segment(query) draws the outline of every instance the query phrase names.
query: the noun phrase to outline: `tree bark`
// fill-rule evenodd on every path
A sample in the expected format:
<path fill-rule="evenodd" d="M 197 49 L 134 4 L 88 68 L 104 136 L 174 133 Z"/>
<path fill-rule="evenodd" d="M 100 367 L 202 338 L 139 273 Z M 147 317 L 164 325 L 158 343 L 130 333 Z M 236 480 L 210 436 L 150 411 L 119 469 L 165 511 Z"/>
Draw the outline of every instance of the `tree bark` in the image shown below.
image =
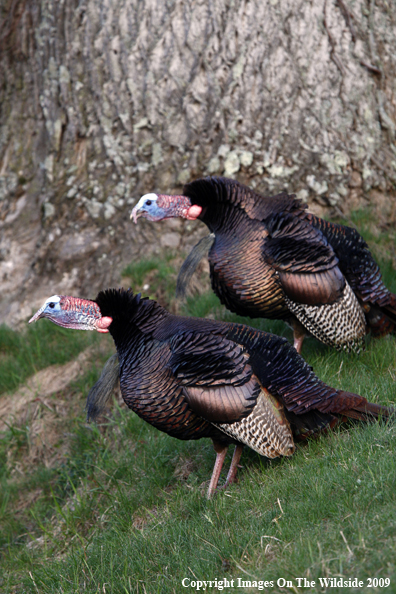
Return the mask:
<path fill-rule="evenodd" d="M 73 292 L 90 298 L 97 290 L 119 282 L 121 266 L 132 259 L 168 245 L 182 250 L 205 230 L 200 225 L 175 222 L 154 226 L 144 222 L 133 228 L 129 221 L 130 208 L 141 193 L 178 190 L 184 182 L 203 175 L 218 174 L 236 178 L 268 195 L 286 189 L 313 204 L 346 208 L 350 199 L 354 205 L 368 201 L 373 190 L 387 193 L 390 213 L 396 181 L 395 127 L 396 123 L 396 11 L 391 0 L 135 0 L 4 0 L 0 13 L 0 230 L 0 322 L 16 323 L 52 293 Z"/>

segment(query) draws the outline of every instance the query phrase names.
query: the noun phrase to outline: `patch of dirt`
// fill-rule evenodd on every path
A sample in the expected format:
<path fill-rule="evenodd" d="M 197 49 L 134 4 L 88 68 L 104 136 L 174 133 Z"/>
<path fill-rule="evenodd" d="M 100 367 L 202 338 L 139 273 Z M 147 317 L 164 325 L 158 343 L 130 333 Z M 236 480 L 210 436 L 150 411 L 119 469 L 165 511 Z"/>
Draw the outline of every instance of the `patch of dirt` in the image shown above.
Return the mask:
<path fill-rule="evenodd" d="M 24 386 L 20 388 L 11 394 L 3 396 L 0 401 L 0 430 L 5 430 L 7 425 L 17 421 L 23 423 L 26 418 L 31 416 L 30 406 L 35 406 L 39 402 L 43 403 L 50 411 L 55 412 L 54 408 L 54 404 L 49 402 L 48 397 L 59 391 L 63 390 L 73 381 L 82 375 L 87 369 L 90 362 L 92 361 L 95 349 L 91 347 L 80 353 L 76 360 L 70 362 L 64 365 L 54 365 L 44 369 L 29 378 Z"/>
<path fill-rule="evenodd" d="M 0 401 L 0 431 L 4 431 L 9 426 L 19 429 L 23 438 L 23 455 L 21 456 L 20 444 L 10 448 L 7 454 L 7 463 L 13 477 L 17 480 L 19 476 L 25 474 L 33 465 L 42 464 L 48 468 L 52 468 L 69 453 L 70 436 L 66 429 L 69 421 L 77 416 L 81 416 L 84 410 L 86 394 L 71 387 L 71 383 L 81 378 L 100 356 L 107 354 L 108 346 L 104 344 L 88 348 L 80 353 L 76 359 L 64 365 L 54 365 L 42 370 L 28 379 L 25 385 L 11 394 L 3 395 Z"/>
<path fill-rule="evenodd" d="M 27 491 L 14 505 L 14 510 L 16 514 L 23 512 L 27 509 L 31 507 L 31 505 L 35 502 L 40 498 L 42 494 L 42 488 L 38 488 L 32 491 Z"/>
<path fill-rule="evenodd" d="M 186 481 L 189 477 L 192 472 L 194 472 L 196 465 L 196 461 L 191 458 L 186 458 L 180 457 L 177 462 L 175 468 L 174 473 L 174 477 L 181 480 Z"/>

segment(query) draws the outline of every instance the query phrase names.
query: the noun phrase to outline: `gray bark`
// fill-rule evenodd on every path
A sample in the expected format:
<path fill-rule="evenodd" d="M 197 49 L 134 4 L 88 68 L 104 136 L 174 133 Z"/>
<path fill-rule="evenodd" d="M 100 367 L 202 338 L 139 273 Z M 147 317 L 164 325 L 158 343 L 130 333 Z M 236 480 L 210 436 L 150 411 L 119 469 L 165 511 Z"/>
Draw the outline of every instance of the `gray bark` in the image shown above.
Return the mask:
<path fill-rule="evenodd" d="M 118 283 L 121 267 L 144 252 L 170 245 L 182 250 L 202 233 L 200 224 L 174 222 L 155 226 L 141 221 L 135 229 L 129 222 L 129 212 L 135 200 L 145 191 L 177 191 L 184 182 L 209 173 L 234 177 L 267 194 L 286 189 L 315 204 L 345 207 L 369 199 L 372 189 L 382 190 L 393 200 L 396 177 L 396 12 L 393 0 L 96 0 L 4 0 L 0 12 L 0 299 L 0 320 L 12 324 L 26 316 L 49 294 L 70 292 L 92 298 L 98 289 Z"/>

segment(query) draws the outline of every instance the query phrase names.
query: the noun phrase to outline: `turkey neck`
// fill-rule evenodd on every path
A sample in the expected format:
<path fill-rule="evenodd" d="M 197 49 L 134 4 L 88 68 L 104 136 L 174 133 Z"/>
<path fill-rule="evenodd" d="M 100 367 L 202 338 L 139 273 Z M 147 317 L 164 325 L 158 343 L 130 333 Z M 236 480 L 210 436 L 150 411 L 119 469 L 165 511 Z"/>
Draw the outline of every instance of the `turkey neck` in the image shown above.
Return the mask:
<path fill-rule="evenodd" d="M 229 233 L 232 229 L 236 227 L 241 220 L 246 216 L 246 213 L 238 207 L 232 204 L 214 202 L 209 205 L 204 205 L 201 215 L 197 218 L 202 221 L 215 235 L 227 232 Z"/>
<path fill-rule="evenodd" d="M 130 352 L 136 344 L 142 341 L 146 342 L 153 337 L 155 330 L 161 322 L 171 315 L 156 302 L 145 298 L 141 299 L 140 296 L 134 296 L 131 291 L 106 291 L 99 294 L 96 300 L 101 310 L 102 315 L 109 316 L 113 319 L 112 323 L 108 329 L 115 343 L 121 361 L 128 353 L 131 359 L 135 358 Z"/>

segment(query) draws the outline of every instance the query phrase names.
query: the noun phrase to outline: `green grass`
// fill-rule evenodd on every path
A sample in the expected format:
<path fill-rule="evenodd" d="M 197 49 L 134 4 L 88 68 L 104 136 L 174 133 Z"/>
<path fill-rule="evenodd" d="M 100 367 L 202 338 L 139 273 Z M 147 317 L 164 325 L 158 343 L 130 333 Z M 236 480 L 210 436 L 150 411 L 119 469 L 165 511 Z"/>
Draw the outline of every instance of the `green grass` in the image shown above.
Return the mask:
<path fill-rule="evenodd" d="M 62 364 L 76 357 L 78 353 L 88 346 L 97 342 L 98 338 L 94 332 L 85 332 L 73 333 L 46 320 L 41 320 L 39 324 L 30 325 L 22 332 L 17 332 L 5 326 L 0 326 L 0 394 L 13 390 L 29 376 L 46 367 L 55 364 Z"/>
<path fill-rule="evenodd" d="M 143 295 L 157 300 L 165 307 L 171 308 L 174 301 L 174 297 L 176 288 L 177 272 L 177 265 L 176 263 L 178 259 L 172 251 L 168 251 L 159 256 L 155 255 L 149 258 L 134 262 L 129 265 L 123 270 L 122 275 L 135 293 L 141 292 Z"/>
<path fill-rule="evenodd" d="M 210 475 L 214 455 L 209 443 L 181 443 L 156 431 L 125 411 L 111 424 L 105 437 L 95 430 L 80 440 L 76 461 L 65 468 L 65 483 L 70 490 L 69 505 L 65 506 L 64 493 L 53 492 L 52 507 L 53 517 L 45 521 L 35 535 L 42 538 L 33 548 L 11 546 L 5 550 L 5 572 L 2 587 L 8 593 L 16 585 L 27 592 L 48 592 L 101 592 L 106 583 L 106 592 L 180 592 L 183 577 L 206 579 L 277 579 L 281 577 L 291 580 L 305 576 L 315 579 L 328 576 L 389 577 L 395 579 L 396 543 L 394 537 L 396 525 L 395 427 L 386 425 L 354 426 L 299 446 L 294 458 L 268 462 L 251 452 L 245 452 L 239 483 L 209 502 L 203 497 L 204 485 Z M 183 465 L 189 468 L 184 474 L 179 471 Z M 84 462 L 79 471 L 77 462 L 82 458 Z"/>
<path fill-rule="evenodd" d="M 169 285 L 169 281 L 168 277 L 175 274 L 175 270 L 170 263 L 172 259 L 172 253 L 167 253 L 162 256 L 154 256 L 150 258 L 141 260 L 130 264 L 123 270 L 123 276 L 130 276 L 138 286 L 143 286 L 146 280 L 148 274 L 154 271 L 156 274 L 156 286 L 157 286 L 165 281 L 167 285 Z"/>
<path fill-rule="evenodd" d="M 298 445 L 294 457 L 269 461 L 246 449 L 242 455 L 239 482 L 209 501 L 204 498 L 215 455 L 210 441 L 181 442 L 156 430 L 125 408 L 117 409 L 107 423 L 99 427 L 85 424 L 83 402 L 105 359 L 104 354 L 86 374 L 63 394 L 55 394 L 49 404 L 71 402 L 74 413 L 65 419 L 57 447 L 69 446 L 54 465 L 47 466 L 42 462 L 24 464 L 32 444 L 29 423 L 16 423 L 0 435 L 0 593 L 173 593 L 197 591 L 181 585 L 182 580 L 266 580 L 273 583 L 264 592 L 396 592 L 396 427 L 392 423 L 348 424 L 316 439 Z M 387 404 L 395 402 L 396 344 L 395 336 L 367 341 L 366 350 L 358 356 L 336 352 L 310 337 L 304 341 L 303 354 L 320 378 L 335 387 L 360 393 L 372 401 Z M 171 303 L 177 274 L 176 258 L 172 254 L 163 260 L 157 258 L 128 267 L 126 273 L 134 290 L 142 290 L 144 283 L 150 284 L 149 293 Z M 241 321 L 292 338 L 291 330 L 280 321 L 238 319 L 224 309 L 211 291 L 191 296 L 181 308 L 185 314 Z M 77 340 L 92 334 L 64 331 L 42 321 L 34 327 L 38 344 L 49 328 L 62 331 L 51 338 L 51 351 L 60 351 L 70 336 L 68 360 L 81 348 Z M 338 577 L 363 579 L 365 588 L 323 588 L 318 585 L 319 578 Z M 394 289 L 395 273 L 380 254 L 380 262 L 386 284 Z M 366 588 L 366 578 L 390 578 L 389 588 Z M 46 364 L 47 354 L 36 356 L 32 356 L 32 371 Z M 317 581 L 312 589 L 297 588 L 297 577 Z M 224 592 L 259 592 L 249 587 L 225 588 Z M 293 588 L 277 585 L 277 579 L 291 580 Z M 10 334 L 17 345 L 21 336 Z"/>

